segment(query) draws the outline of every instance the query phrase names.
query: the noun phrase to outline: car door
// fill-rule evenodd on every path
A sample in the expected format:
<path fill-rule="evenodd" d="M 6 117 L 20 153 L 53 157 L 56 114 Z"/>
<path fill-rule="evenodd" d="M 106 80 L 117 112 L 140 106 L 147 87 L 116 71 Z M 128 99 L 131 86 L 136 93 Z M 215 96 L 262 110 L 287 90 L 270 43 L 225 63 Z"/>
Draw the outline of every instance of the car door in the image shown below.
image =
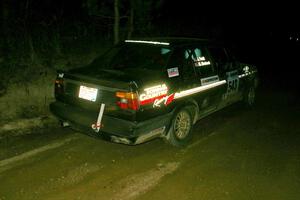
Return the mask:
<path fill-rule="evenodd" d="M 225 48 L 221 46 L 209 46 L 208 49 L 210 54 L 213 59 L 214 63 L 213 63 L 218 72 L 219 75 L 221 80 L 225 80 L 226 82 L 223 89 L 222 93 L 222 98 L 220 102 L 220 107 L 223 107 L 227 105 L 235 102 L 241 99 L 242 93 L 240 88 L 239 69 L 239 65 L 230 58 Z"/>
<path fill-rule="evenodd" d="M 188 66 L 191 72 L 192 70 L 194 75 L 193 81 L 195 84 L 192 90 L 198 91 L 197 95 L 194 97 L 198 103 L 200 112 L 200 117 L 205 115 L 216 110 L 219 102 L 222 97 L 222 93 L 225 81 L 221 81 L 217 72 L 212 63 L 213 63 L 211 59 L 205 46 L 203 45 L 192 45 L 194 46 L 189 46 L 185 48 L 184 53 L 184 58 L 188 61 L 189 65 Z"/>

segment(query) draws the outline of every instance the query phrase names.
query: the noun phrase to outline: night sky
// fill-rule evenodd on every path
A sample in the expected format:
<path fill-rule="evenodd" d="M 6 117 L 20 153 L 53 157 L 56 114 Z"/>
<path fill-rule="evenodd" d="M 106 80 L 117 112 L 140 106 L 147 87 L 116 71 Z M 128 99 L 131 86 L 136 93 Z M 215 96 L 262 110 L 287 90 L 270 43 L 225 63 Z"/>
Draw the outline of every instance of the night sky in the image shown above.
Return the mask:
<path fill-rule="evenodd" d="M 165 0 L 161 0 L 160 3 L 151 3 L 158 5 L 151 13 L 150 19 L 154 26 L 162 27 L 175 27 L 173 31 L 173 35 L 187 35 L 196 36 L 204 34 L 213 37 L 239 38 L 243 39 L 245 36 L 249 38 L 259 38 L 262 36 L 276 34 L 286 34 L 290 32 L 295 32 L 299 31 L 299 23 L 296 3 L 285 1 L 274 1 L 270 2 L 254 1 L 240 1 L 236 2 L 224 1 L 205 1 L 187 0 L 183 1 Z M 42 2 L 35 0 L 22 1 L 14 0 L 9 3 L 14 7 L 13 11 L 15 15 L 20 18 L 25 17 L 27 3 L 29 3 L 30 19 L 38 23 L 42 21 L 51 21 L 55 17 L 59 20 L 80 20 L 86 17 L 87 13 L 83 5 L 86 0 L 43 0 Z M 112 11 L 106 15 L 113 16 L 113 1 L 98 1 L 99 7 L 107 6 L 107 10 Z M 121 5 L 120 11 L 122 15 L 128 15 L 129 5 L 129 1 L 120 1 Z"/>
<path fill-rule="evenodd" d="M 278 68 L 284 63 L 288 62 L 293 63 L 296 59 L 300 41 L 295 41 L 300 39 L 299 30 L 299 18 L 297 10 L 298 7 L 295 2 L 281 1 L 264 2 L 260 1 L 240 1 L 236 2 L 224 1 L 194 1 L 190 0 L 178 1 L 171 0 L 151 1 L 149 0 L 147 4 L 152 6 L 148 18 L 144 18 L 153 26 L 155 31 L 141 31 L 147 22 L 143 24 L 135 24 L 133 36 L 177 36 L 218 39 L 236 43 L 240 45 L 248 56 L 254 58 L 254 62 L 258 63 L 269 64 L 263 70 L 270 67 L 270 63 Z M 113 21 L 114 12 L 113 7 L 113 0 L 108 0 L 96 1 L 98 6 L 101 10 L 103 16 L 99 16 L 95 17 L 88 14 L 87 8 L 86 4 L 87 0 L 45 0 L 41 1 L 33 0 L 1 0 L 11 6 L 9 11 L 11 16 L 6 23 L 14 34 L 16 33 L 16 27 L 25 24 L 30 27 L 30 31 L 41 27 L 49 32 L 53 31 L 58 24 L 61 36 L 67 35 L 71 35 L 79 28 L 85 26 L 90 28 L 96 27 L 101 29 L 95 34 L 100 38 L 101 32 L 105 32 L 112 37 Z M 120 16 L 128 16 L 130 8 L 130 1 L 120 1 Z M 124 31 L 127 27 L 128 23 L 128 18 L 122 18 L 120 24 Z M 277 61 L 274 57 L 280 57 L 285 56 L 287 59 Z M 141 17 L 136 15 L 135 20 L 140 21 Z M 126 38 L 125 30 L 121 40 Z M 297 71 L 295 66 L 292 71 Z"/>
<path fill-rule="evenodd" d="M 299 30 L 299 26 L 295 3 L 291 4 L 285 2 L 276 3 L 274 0 L 272 3 L 266 2 L 245 1 L 231 2 L 225 1 L 221 3 L 218 1 L 210 1 L 207 3 L 204 1 L 192 1 L 186 0 L 184 3 L 167 0 L 164 5 L 163 16 L 175 24 L 179 24 L 184 27 L 190 29 L 192 28 L 201 29 L 198 25 L 202 24 L 206 28 L 220 27 L 228 34 L 234 34 L 235 36 L 252 35 L 258 37 L 262 34 L 267 34 L 273 32 L 279 32 L 281 33 Z"/>

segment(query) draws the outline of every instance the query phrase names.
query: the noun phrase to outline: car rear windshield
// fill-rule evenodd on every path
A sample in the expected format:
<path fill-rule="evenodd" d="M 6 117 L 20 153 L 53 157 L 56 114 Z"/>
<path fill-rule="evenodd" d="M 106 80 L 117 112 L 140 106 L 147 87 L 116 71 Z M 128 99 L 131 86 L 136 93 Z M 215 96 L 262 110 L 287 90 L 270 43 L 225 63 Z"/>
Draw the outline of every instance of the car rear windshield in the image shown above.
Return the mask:
<path fill-rule="evenodd" d="M 171 53 L 171 49 L 167 46 L 168 47 L 158 45 L 144 44 L 126 44 L 123 46 L 119 47 L 115 54 L 111 59 L 106 65 L 105 68 L 107 69 L 122 70 L 136 68 L 140 69 L 157 70 L 162 70 L 166 65 L 169 57 Z"/>

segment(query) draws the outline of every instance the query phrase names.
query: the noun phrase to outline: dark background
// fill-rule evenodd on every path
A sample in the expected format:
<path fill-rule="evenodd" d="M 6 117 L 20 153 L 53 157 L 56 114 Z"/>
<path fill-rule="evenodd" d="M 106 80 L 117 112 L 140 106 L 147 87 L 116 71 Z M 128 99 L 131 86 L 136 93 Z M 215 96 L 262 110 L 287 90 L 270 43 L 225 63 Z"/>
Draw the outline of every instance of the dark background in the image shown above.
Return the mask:
<path fill-rule="evenodd" d="M 290 88 L 299 86 L 296 80 L 299 64 L 298 59 L 299 41 L 299 26 L 295 2 L 266 2 L 244 1 L 235 2 L 223 1 L 194 1 L 188 0 L 182 1 L 162 0 L 158 1 L 150 0 L 142 1 L 128 0 L 119 2 L 120 22 L 120 40 L 128 38 L 130 14 L 132 8 L 134 15 L 132 37 L 157 36 L 179 36 L 216 39 L 237 45 L 239 53 L 244 61 L 254 63 L 258 67 L 262 81 L 267 85 Z M 57 60 L 75 49 L 81 49 L 83 52 L 96 51 L 104 46 L 108 46 L 113 43 L 114 7 L 114 0 L 108 0 L 1 0 L 1 67 L 12 68 L 11 63 L 22 65 L 39 62 L 42 66 L 55 68 Z M 82 54 L 80 50 L 75 53 Z"/>

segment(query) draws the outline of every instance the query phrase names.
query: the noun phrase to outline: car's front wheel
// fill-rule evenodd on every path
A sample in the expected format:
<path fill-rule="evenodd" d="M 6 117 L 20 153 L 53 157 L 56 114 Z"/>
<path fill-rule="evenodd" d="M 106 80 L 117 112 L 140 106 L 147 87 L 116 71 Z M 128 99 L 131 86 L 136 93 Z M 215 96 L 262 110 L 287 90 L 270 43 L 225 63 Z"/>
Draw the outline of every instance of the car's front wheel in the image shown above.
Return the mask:
<path fill-rule="evenodd" d="M 256 92 L 254 87 L 250 87 L 245 96 L 244 100 L 247 107 L 253 107 L 255 103 L 256 97 Z"/>
<path fill-rule="evenodd" d="M 168 142 L 169 143 L 174 146 L 181 147 L 186 145 L 190 139 L 191 137 L 191 133 L 193 122 L 192 116 L 190 112 L 187 108 L 182 108 L 175 114 L 172 120 L 172 123 L 169 130 L 166 138 Z"/>

